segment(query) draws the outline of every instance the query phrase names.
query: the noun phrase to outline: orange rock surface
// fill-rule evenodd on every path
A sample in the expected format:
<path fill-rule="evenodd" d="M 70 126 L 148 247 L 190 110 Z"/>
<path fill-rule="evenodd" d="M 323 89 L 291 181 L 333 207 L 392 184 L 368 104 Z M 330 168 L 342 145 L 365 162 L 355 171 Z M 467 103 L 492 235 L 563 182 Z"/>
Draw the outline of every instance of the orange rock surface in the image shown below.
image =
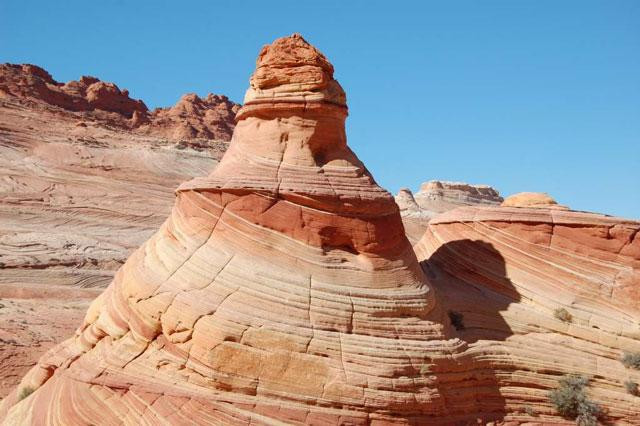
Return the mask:
<path fill-rule="evenodd" d="M 298 35 L 277 40 L 261 52 L 230 147 L 217 168 L 208 176 L 185 183 L 178 189 L 176 205 L 161 229 L 128 259 L 106 291 L 92 304 L 77 335 L 47 353 L 3 403 L 4 423 L 53 424 L 194 422 L 198 424 L 298 422 L 358 423 L 403 421 L 441 415 L 445 401 L 431 372 L 461 343 L 443 341 L 442 325 L 426 319 L 435 301 L 403 229 L 398 209 L 391 195 L 378 186 L 346 144 L 344 124 L 347 113 L 344 93 L 334 78 L 327 59 Z M 17 400 L 25 386 L 37 389 L 28 398 Z"/>
<path fill-rule="evenodd" d="M 112 280 L 115 272 L 133 251 L 152 235 L 164 221 L 174 201 L 174 191 L 181 182 L 212 170 L 228 146 L 228 141 L 203 138 L 153 136 L 173 131 L 171 121 L 159 126 L 149 121 L 146 128 L 132 126 L 130 122 L 146 108 L 142 102 L 133 100 L 110 83 L 102 83 L 89 77 L 65 84 L 56 83 L 46 71 L 34 66 L 0 65 L 0 302 L 6 306 L 0 309 L 0 393 L 3 398 L 48 347 L 70 335 L 77 326 L 80 310 L 67 308 L 66 299 L 89 301 Z M 203 101 L 191 94 L 166 113 L 176 122 L 192 123 L 199 129 L 197 133 L 230 138 L 233 117 L 225 116 L 217 110 L 226 102 L 218 102 L 213 94 Z M 220 133 L 207 124 L 198 128 L 199 118 L 212 116 L 224 118 L 225 132 Z M 111 95 L 89 89 L 99 83 L 112 88 Z M 90 107 L 86 93 L 98 94 L 101 101 Z M 198 104 L 195 110 L 189 108 L 191 102 Z"/>
<path fill-rule="evenodd" d="M 552 197 L 545 193 L 523 192 L 514 194 L 506 198 L 501 205 L 507 207 L 517 207 L 540 208 L 567 209 L 567 207 L 559 205 Z"/>
<path fill-rule="evenodd" d="M 0 406 L 0 420 L 9 425 L 168 424 L 404 424 L 571 423 L 557 415 L 547 396 L 566 372 L 592 375 L 588 395 L 606 408 L 602 421 L 623 424 L 640 424 L 636 398 L 623 389 L 625 379 L 640 381 L 640 371 L 626 369 L 618 359 L 623 351 L 640 352 L 640 223 L 599 215 L 547 208 L 509 207 L 462 207 L 436 216 L 414 249 L 406 237 L 399 209 L 391 194 L 379 187 L 346 143 L 344 124 L 347 115 L 346 98 L 327 59 L 297 33 L 262 48 L 229 149 L 213 172 L 180 185 L 171 214 L 158 231 L 127 260 L 104 293 L 94 300 L 75 335 L 46 353 Z M 571 322 L 554 317 L 554 309 L 565 308 L 572 314 Z"/>
<path fill-rule="evenodd" d="M 605 415 L 599 420 L 613 424 L 640 424 L 639 398 L 626 392 L 624 381 L 640 382 L 640 371 L 626 368 L 620 361 L 622 353 L 640 353 L 640 223 L 596 214 L 554 209 L 550 208 L 498 207 L 465 207 L 447 212 L 431 220 L 426 233 L 415 249 L 437 295 L 436 302 L 440 308 L 461 315 L 463 328 L 455 334 L 469 344 L 466 354 L 473 354 L 472 379 L 451 386 L 485 388 L 475 401 L 479 413 L 490 405 L 504 413 L 503 421 L 538 422 L 543 424 L 574 423 L 560 418 L 549 400 L 549 391 L 557 386 L 563 374 L 582 374 L 592 378 L 588 390 L 589 397 L 605 409 Z M 569 313 L 569 320 L 554 313 L 563 308 Z"/>

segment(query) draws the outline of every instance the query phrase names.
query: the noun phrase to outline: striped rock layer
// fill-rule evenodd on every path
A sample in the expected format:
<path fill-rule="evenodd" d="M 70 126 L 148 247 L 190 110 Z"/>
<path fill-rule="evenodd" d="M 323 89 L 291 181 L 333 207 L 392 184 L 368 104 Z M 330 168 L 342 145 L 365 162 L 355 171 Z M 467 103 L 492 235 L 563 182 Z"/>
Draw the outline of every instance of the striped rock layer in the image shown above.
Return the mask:
<path fill-rule="evenodd" d="M 333 66 L 298 34 L 278 40 L 262 50 L 228 151 L 211 175 L 187 182 L 179 188 L 173 211 L 160 230 L 128 259 L 105 292 L 93 302 L 75 336 L 49 351 L 4 401 L 0 415 L 5 424 L 69 425 L 104 424 L 333 424 L 418 423 L 427 418 L 444 418 L 446 402 L 437 373 L 465 343 L 457 339 L 445 340 L 443 326 L 427 317 L 439 315 L 432 292 L 404 231 L 398 209 L 391 194 L 379 187 L 346 143 L 344 124 L 347 114 L 345 94 L 333 76 Z"/>
<path fill-rule="evenodd" d="M 463 395 L 471 387 L 482 388 L 479 401 L 471 401 L 481 414 L 490 406 L 505 413 L 503 420 L 520 423 L 530 421 L 545 424 L 576 423 L 559 417 L 549 398 L 549 390 L 558 387 L 558 379 L 567 374 L 580 374 L 591 378 L 587 391 L 589 398 L 605 410 L 600 420 L 606 424 L 640 424 L 640 398 L 629 393 L 623 384 L 628 381 L 640 384 L 640 370 L 625 367 L 621 361 L 623 353 L 640 353 L 640 223 L 596 214 L 559 209 L 553 204 L 546 208 L 484 207 L 464 207 L 442 214 L 431 221 L 425 234 L 415 248 L 434 290 L 438 307 L 456 314 L 459 328 L 454 334 L 469 345 L 464 355 L 471 355 L 474 362 L 458 383 L 452 384 Z"/>
<path fill-rule="evenodd" d="M 620 423 L 639 423 L 635 397 L 624 392 L 623 380 L 640 380 L 637 371 L 627 370 L 617 359 L 623 351 L 640 352 L 638 261 L 638 223 L 570 211 L 505 207 L 464 207 L 435 218 L 414 251 L 404 233 L 399 210 L 391 195 L 379 187 L 346 144 L 344 126 L 347 113 L 345 97 L 326 58 L 298 35 L 277 40 L 262 50 L 228 151 L 212 174 L 181 185 L 173 211 L 160 230 L 128 259 L 106 291 L 94 301 L 75 336 L 48 352 L 0 407 L 3 424 L 72 425 L 105 424 L 463 424 L 489 421 L 564 423 L 548 402 L 548 392 L 565 372 L 590 373 L 589 395 L 607 408 L 607 419 Z M 574 316 L 572 322 L 561 322 L 552 312 L 562 306 Z"/>

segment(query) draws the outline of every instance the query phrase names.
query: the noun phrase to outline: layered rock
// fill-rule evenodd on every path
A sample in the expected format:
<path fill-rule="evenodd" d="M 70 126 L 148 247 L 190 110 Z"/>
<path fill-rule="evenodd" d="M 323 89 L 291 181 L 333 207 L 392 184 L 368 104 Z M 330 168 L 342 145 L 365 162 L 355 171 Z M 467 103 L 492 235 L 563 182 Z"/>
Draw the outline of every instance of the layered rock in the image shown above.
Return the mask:
<path fill-rule="evenodd" d="M 380 188 L 346 144 L 344 126 L 347 110 L 344 93 L 334 77 L 330 62 L 298 34 L 278 40 L 262 50 L 228 151 L 213 173 L 180 186 L 172 213 L 158 232 L 128 259 L 106 291 L 94 301 L 75 336 L 49 352 L 23 380 L 17 391 L 3 401 L 4 422 L 25 424 L 152 423 L 156 422 L 209 424 L 342 423 L 361 424 L 418 422 L 445 414 L 446 391 L 441 392 L 436 372 L 464 342 L 443 340 L 444 326 L 426 318 L 442 314 L 434 309 L 434 297 L 403 230 L 400 214 L 391 194 Z M 29 386 L 37 390 L 19 402 L 18 395 Z"/>
<path fill-rule="evenodd" d="M 533 421 L 546 424 L 562 422 L 549 399 L 549 392 L 564 374 L 581 374 L 592 378 L 587 392 L 590 398 L 604 408 L 605 415 L 600 419 L 605 424 L 640 424 L 639 399 L 625 390 L 624 381 L 640 382 L 640 371 L 626 368 L 620 361 L 622 353 L 640 353 L 640 223 L 596 214 L 557 209 L 553 202 L 545 206 L 535 202 L 535 207 L 465 207 L 446 212 L 431 220 L 426 233 L 415 249 L 438 296 L 437 302 L 441 308 L 453 313 L 452 318 L 459 325 L 458 336 L 469 344 L 468 352 L 477 354 L 475 368 L 491 370 L 491 381 L 505 413 L 504 421 Z"/>
<path fill-rule="evenodd" d="M 49 73 L 42 68 L 29 64 L 0 64 L 0 99 L 6 99 L 14 102 L 18 99 L 24 105 L 43 108 L 43 104 L 61 108 L 55 111 L 60 115 L 74 116 L 85 125 L 87 120 L 101 124 L 131 131 L 140 134 L 166 138 L 172 140 L 212 139 L 219 140 L 230 140 L 233 131 L 235 114 L 240 106 L 232 102 L 225 96 L 210 94 L 202 99 L 193 93 L 182 97 L 175 106 L 168 108 L 158 108 L 150 112 L 143 101 L 130 98 L 128 90 L 121 90 L 114 83 L 104 82 L 94 77 L 84 76 L 77 81 L 62 83 L 55 81 Z"/>
<path fill-rule="evenodd" d="M 522 192 L 520 193 L 514 194 L 506 198 L 501 205 L 507 207 L 543 208 L 548 209 L 558 209 L 567 210 L 568 207 L 560 205 L 550 196 L 545 193 Z"/>
<path fill-rule="evenodd" d="M 398 207 L 390 194 L 380 188 L 346 144 L 344 125 L 347 113 L 345 97 L 326 58 L 297 34 L 276 41 L 261 51 L 229 150 L 213 173 L 181 185 L 171 214 L 159 231 L 129 258 L 106 291 L 93 302 L 75 336 L 48 352 L 0 407 L 3 424 L 368 424 L 571 423 L 559 417 L 548 401 L 548 392 L 565 372 L 593 374 L 590 396 L 605 406 L 604 422 L 638 424 L 637 400 L 621 387 L 625 379 L 640 380 L 638 372 L 625 369 L 618 360 L 621 351 L 640 352 L 639 301 L 640 223 L 559 209 L 518 207 L 462 207 L 433 218 L 415 253 L 405 236 Z M 553 310 L 563 307 L 571 312 L 572 322 L 554 317 Z"/>
<path fill-rule="evenodd" d="M 424 210 L 435 213 L 441 213 L 457 207 L 468 205 L 499 205 L 503 200 L 497 190 L 487 185 L 476 185 L 459 182 L 437 181 L 430 181 L 422 184 L 419 192 L 415 194 L 416 203 Z"/>
<path fill-rule="evenodd" d="M 173 107 L 155 109 L 147 121 L 141 117 L 140 131 L 149 134 L 177 140 L 188 140 L 197 138 L 230 140 L 235 124 L 235 115 L 241 106 L 230 101 L 226 96 L 220 95 L 208 94 L 205 98 L 201 98 L 195 94 L 186 94 Z"/>
<path fill-rule="evenodd" d="M 0 67 L 0 127 L 0 299 L 0 331 L 0 398 L 4 397 L 47 348 L 75 330 L 78 310 L 69 308 L 69 299 L 89 301 L 112 280 L 115 272 L 133 251 L 152 235 L 164 221 L 174 201 L 174 191 L 181 182 L 212 170 L 228 146 L 228 141 L 198 138 L 174 140 L 146 134 L 148 129 L 130 129 L 128 123 L 139 115 L 141 102 L 131 100 L 121 91 L 118 105 L 134 105 L 131 120 L 119 112 L 96 109 L 79 111 L 78 104 L 88 108 L 88 101 L 78 94 L 95 85 L 86 79 L 65 85 L 54 82 L 45 70 L 32 66 L 5 66 Z M 191 114 L 188 110 L 184 118 L 176 116 L 173 120 L 190 122 Z M 67 101 L 57 106 L 47 102 L 56 100 L 55 95 Z M 216 100 L 201 102 L 215 108 Z M 153 128 L 160 133 L 171 126 Z M 199 110 L 205 117 L 209 114 L 205 108 Z M 62 108 L 71 105 L 74 110 Z M 72 93 L 70 87 L 78 89 Z"/>
<path fill-rule="evenodd" d="M 395 198 L 400 210 L 409 239 L 415 244 L 425 232 L 429 220 L 441 213 L 463 206 L 476 205 L 499 205 L 504 200 L 495 189 L 487 185 L 476 185 L 459 182 L 453 182 L 432 180 L 422 184 L 419 192 L 414 195 L 409 189 L 403 188 L 399 191 Z"/>

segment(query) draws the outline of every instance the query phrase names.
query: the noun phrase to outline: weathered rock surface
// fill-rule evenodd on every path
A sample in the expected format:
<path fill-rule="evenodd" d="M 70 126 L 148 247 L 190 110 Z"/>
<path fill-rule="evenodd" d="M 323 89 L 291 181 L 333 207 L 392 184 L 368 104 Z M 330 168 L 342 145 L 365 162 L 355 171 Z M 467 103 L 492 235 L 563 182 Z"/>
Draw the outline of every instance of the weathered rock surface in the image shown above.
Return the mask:
<path fill-rule="evenodd" d="M 347 112 L 345 97 L 326 58 L 297 34 L 276 41 L 261 52 L 229 150 L 213 173 L 180 185 L 172 212 L 160 229 L 126 261 L 107 290 L 93 302 L 75 336 L 47 352 L 0 407 L 0 423 L 7 424 L 400 424 L 573 423 L 556 415 L 547 395 L 564 373 L 584 373 L 593 377 L 588 394 L 606 409 L 602 421 L 614 424 L 640 424 L 637 400 L 623 388 L 625 379 L 640 381 L 640 371 L 625 369 L 618 359 L 623 351 L 640 352 L 640 222 L 553 208 L 534 202 L 534 208 L 473 206 L 448 211 L 431 220 L 414 253 L 405 235 L 398 208 L 391 195 L 379 187 L 347 146 L 344 125 Z M 561 306 L 572 314 L 571 322 L 557 319 L 552 312 Z M 36 391 L 20 400 L 25 389 Z"/>
<path fill-rule="evenodd" d="M 0 236 L 0 298 L 9 298 L 16 304 L 30 305 L 32 298 L 41 294 L 39 314 L 46 318 L 51 306 L 59 306 L 68 293 L 63 287 L 73 287 L 74 298 L 93 299 L 97 292 L 78 288 L 105 288 L 129 255 L 156 231 L 171 210 L 175 189 L 183 181 L 211 170 L 227 148 L 228 142 L 201 138 L 175 139 L 144 135 L 147 129 L 129 129 L 127 117 L 118 111 L 91 110 L 84 96 L 96 83 L 89 84 L 87 79 L 62 85 L 53 81 L 45 71 L 37 67 L 1 65 L 0 70 Z M 40 348 L 59 342 L 59 337 L 73 332 L 76 311 L 60 308 L 49 315 L 56 320 L 37 325 L 38 333 L 34 334 L 33 327 L 13 323 L 13 315 L 0 315 L 0 330 L 13 330 L 2 345 L 0 357 L 0 397 L 4 397 L 10 386 L 15 385 L 26 369 L 35 363 L 41 352 L 25 349 L 43 338 Z M 130 99 L 116 88 L 112 90 L 122 102 L 113 102 L 114 107 L 132 107 L 134 117 L 144 104 Z M 214 100 L 201 102 L 198 113 L 207 116 L 206 103 L 215 108 Z M 187 111 L 184 120 L 188 121 L 198 115 Z M 160 134 L 172 126 L 153 128 Z M 103 102 L 99 106 L 111 108 Z M 51 326 L 50 334 L 44 329 Z"/>
<path fill-rule="evenodd" d="M 175 140 L 146 136 L 127 128 L 111 125 L 124 119 L 125 114 L 147 110 L 142 102 L 132 100 L 109 82 L 115 100 L 110 103 L 103 99 L 98 105 L 110 110 L 95 110 L 86 99 L 100 81 L 88 77 L 62 85 L 56 82 L 43 69 L 30 65 L 0 65 L 0 89 L 5 94 L 0 100 L 0 271 L 0 285 L 66 285 L 86 287 L 105 286 L 111 281 L 114 272 L 132 252 L 158 228 L 170 210 L 176 188 L 181 181 L 209 171 L 221 157 L 227 146 L 226 141 L 192 138 Z M 203 101 L 189 94 L 173 109 L 185 111 L 185 123 L 194 117 L 209 115 L 208 107 L 215 108 L 215 100 Z M 195 114 L 188 107 L 191 101 L 199 104 Z M 181 114 L 165 111 L 169 116 Z"/>
<path fill-rule="evenodd" d="M 545 193 L 522 192 L 520 193 L 514 194 L 506 198 L 501 205 L 507 207 L 518 207 L 535 208 L 558 209 L 568 210 L 568 207 L 560 205 L 550 196 Z"/>
<path fill-rule="evenodd" d="M 277 40 L 262 51 L 229 149 L 213 173 L 180 186 L 173 212 L 158 232 L 128 259 L 106 291 L 93 302 L 77 335 L 47 353 L 3 404 L 4 422 L 29 424 L 146 423 L 246 424 L 307 423 L 390 423 L 442 417 L 447 403 L 435 374 L 442 364 L 451 364 L 451 352 L 464 342 L 444 339 L 443 325 L 426 317 L 433 314 L 434 298 L 403 229 L 399 212 L 391 194 L 379 187 L 346 144 L 344 124 L 347 113 L 344 93 L 332 76 L 332 69 L 325 57 L 298 35 Z M 19 402 L 17 396 L 27 386 L 37 390 Z"/>
<path fill-rule="evenodd" d="M 454 383 L 451 387 L 486 386 L 488 404 L 505 411 L 504 421 L 532 421 L 547 424 L 562 424 L 548 398 L 548 391 L 557 386 L 559 377 L 570 372 L 592 377 L 588 394 L 605 409 L 604 424 L 640 424 L 639 398 L 628 394 L 623 384 L 627 379 L 640 383 L 640 371 L 625 368 L 619 359 L 623 352 L 640 353 L 640 223 L 595 214 L 551 208 L 495 207 L 465 207 L 446 212 L 431 220 L 426 233 L 415 249 L 438 296 L 436 302 L 441 308 L 458 314 L 463 328 L 455 334 L 469 344 L 466 354 L 475 354 L 474 381 Z M 566 309 L 572 319 L 563 321 L 554 315 L 555 309 Z M 535 418 L 528 417 L 527 413 L 537 413 Z"/>
<path fill-rule="evenodd" d="M 414 195 L 408 188 L 402 188 L 394 198 L 400 209 L 407 235 L 412 243 L 416 244 L 425 231 L 429 220 L 441 213 L 461 206 L 480 205 L 499 205 L 504 200 L 495 189 L 487 185 L 475 185 L 464 183 L 432 180 L 422 184 L 419 192 Z"/>
<path fill-rule="evenodd" d="M 83 76 L 80 80 L 63 83 L 55 81 L 47 71 L 34 65 L 0 64 L 0 99 L 20 99 L 25 105 L 43 107 L 43 105 L 59 107 L 61 111 L 53 109 L 49 110 L 68 116 L 68 111 L 81 112 L 80 118 L 143 135 L 147 135 L 176 140 L 186 140 L 199 138 L 229 141 L 233 131 L 235 114 L 240 106 L 232 102 L 225 96 L 210 94 L 203 99 L 194 94 L 189 94 L 182 97 L 175 106 L 168 108 L 160 108 L 150 111 L 142 101 L 129 98 L 129 91 L 119 89 L 115 84 L 101 81 L 95 77 Z M 79 121 L 80 126 L 87 124 Z"/>
<path fill-rule="evenodd" d="M 46 287 L 35 290 L 27 287 L 17 289 L 0 286 L 0 398 L 5 397 L 19 382 L 28 371 L 47 350 L 65 339 L 75 330 L 82 319 L 91 301 L 101 291 L 95 290 L 50 288 Z"/>

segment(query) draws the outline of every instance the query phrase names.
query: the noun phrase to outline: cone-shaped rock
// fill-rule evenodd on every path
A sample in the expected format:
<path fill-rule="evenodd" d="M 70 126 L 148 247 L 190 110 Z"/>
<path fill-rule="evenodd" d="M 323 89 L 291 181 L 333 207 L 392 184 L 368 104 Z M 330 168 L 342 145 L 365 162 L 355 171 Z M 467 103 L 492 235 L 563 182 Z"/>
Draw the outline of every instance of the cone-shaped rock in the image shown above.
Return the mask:
<path fill-rule="evenodd" d="M 441 341 L 441 326 L 425 318 L 433 309 L 433 296 L 404 231 L 394 197 L 379 187 L 347 145 L 344 124 L 347 114 L 345 94 L 333 75 L 333 68 L 326 58 L 298 34 L 277 40 L 260 53 L 229 150 L 213 173 L 181 185 L 173 211 L 160 230 L 128 259 L 106 291 L 92 305 L 75 336 L 51 350 L 25 378 L 16 392 L 5 400 L 1 414 L 7 424 L 70 425 L 101 424 L 277 424 L 284 423 L 345 424 L 410 421 L 441 413 L 443 406 L 431 372 L 438 359 L 445 359 L 459 341 Z"/>

